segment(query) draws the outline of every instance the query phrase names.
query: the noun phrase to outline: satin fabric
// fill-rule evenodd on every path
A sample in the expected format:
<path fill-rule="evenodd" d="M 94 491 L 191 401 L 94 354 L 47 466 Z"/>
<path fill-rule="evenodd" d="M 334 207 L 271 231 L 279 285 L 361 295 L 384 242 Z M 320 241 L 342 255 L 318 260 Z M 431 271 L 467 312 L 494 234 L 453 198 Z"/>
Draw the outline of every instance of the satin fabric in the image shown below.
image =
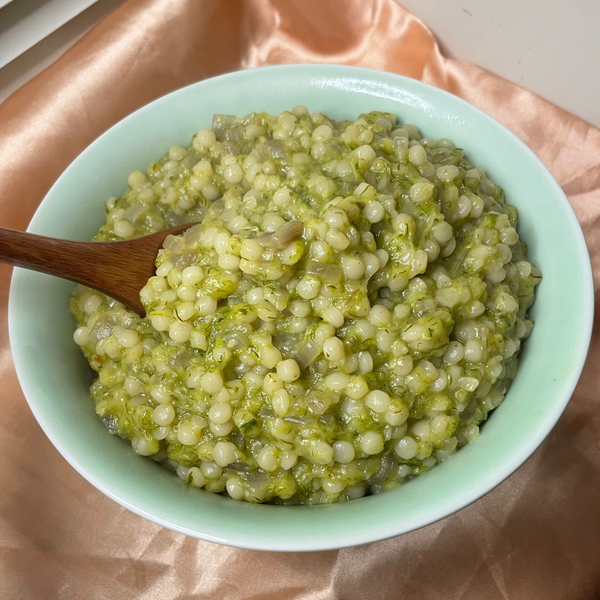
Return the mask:
<path fill-rule="evenodd" d="M 418 531 L 380 543 L 338 551 L 290 555 L 233 549 L 202 542 L 168 531 L 126 511 L 83 480 L 52 447 L 29 412 L 16 378 L 7 338 L 6 308 L 10 270 L 0 265 L 0 597 L 32 599 L 132 598 L 281 599 L 499 599 L 590 600 L 600 597 L 600 412 L 597 405 L 600 382 L 600 344 L 597 326 L 584 375 L 567 410 L 545 443 L 521 469 L 481 500 L 449 518 Z M 322 62 L 353 64 L 405 74 L 443 88 L 468 100 L 502 122 L 528 144 L 549 168 L 567 194 L 584 229 L 596 274 L 600 271 L 600 234 L 595 226 L 600 218 L 600 131 L 525 90 L 475 66 L 443 58 L 428 28 L 391 0 L 221 0 L 129 0 L 84 37 L 58 61 L 0 105 L 0 225 L 24 229 L 47 190 L 75 156 L 108 127 L 142 105 L 176 88 L 227 71 L 275 63 Z"/>

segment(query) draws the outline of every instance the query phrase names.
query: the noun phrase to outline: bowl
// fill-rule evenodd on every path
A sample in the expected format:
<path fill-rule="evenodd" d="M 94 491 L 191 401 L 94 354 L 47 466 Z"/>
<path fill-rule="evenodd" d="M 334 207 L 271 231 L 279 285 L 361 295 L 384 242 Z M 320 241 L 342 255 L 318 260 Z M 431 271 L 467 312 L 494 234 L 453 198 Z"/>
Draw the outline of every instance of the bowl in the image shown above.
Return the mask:
<path fill-rule="evenodd" d="M 126 508 L 162 526 L 201 539 L 244 548 L 281 551 L 307 551 L 340 548 L 388 538 L 422 527 L 457 511 L 487 493 L 517 469 L 543 441 L 566 407 L 582 370 L 590 340 L 593 315 L 593 288 L 589 257 L 580 227 L 563 192 L 544 166 L 520 140 L 489 116 L 454 96 L 418 81 L 384 72 L 334 65 L 285 65 L 237 72 L 209 79 L 171 93 L 136 111 L 103 134 L 70 165 L 46 196 L 28 227 L 30 232 L 77 240 L 89 240 L 104 221 L 104 200 L 125 191 L 128 174 L 160 157 L 173 144 L 187 145 L 194 132 L 210 125 L 214 112 L 241 115 L 263 110 L 276 114 L 299 103 L 337 118 L 352 118 L 370 110 L 389 111 L 418 126 L 427 137 L 451 138 L 505 190 L 508 201 L 519 209 L 519 232 L 529 245 L 529 257 L 544 273 L 531 314 L 537 325 L 525 345 L 519 372 L 503 404 L 494 411 L 478 439 L 426 474 L 390 491 L 342 504 L 298 507 L 248 504 L 192 488 L 154 462 L 135 454 L 128 443 L 112 436 L 97 416 L 87 388 L 91 382 L 90 368 L 73 339 L 74 323 L 68 309 L 72 283 L 16 268 L 12 281 L 9 304 L 10 339 L 17 373 L 31 410 L 52 443 L 71 465 L 93 485 Z"/>

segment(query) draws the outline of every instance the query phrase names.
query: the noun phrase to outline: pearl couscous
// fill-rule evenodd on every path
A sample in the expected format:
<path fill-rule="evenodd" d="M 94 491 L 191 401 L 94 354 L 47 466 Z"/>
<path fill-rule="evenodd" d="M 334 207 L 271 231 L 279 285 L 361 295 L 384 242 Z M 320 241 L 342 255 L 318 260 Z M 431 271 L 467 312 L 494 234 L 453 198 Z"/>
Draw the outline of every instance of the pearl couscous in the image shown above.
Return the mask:
<path fill-rule="evenodd" d="M 147 315 L 144 319 L 98 292 L 77 287 L 70 305 L 78 325 L 74 338 L 98 375 L 90 389 L 98 414 L 112 433 L 130 441 L 135 451 L 169 467 L 190 485 L 251 502 L 312 504 L 351 500 L 396 486 L 430 469 L 479 436 L 480 425 L 503 400 L 516 371 L 521 344 L 533 327 L 527 316 L 541 273 L 526 259 L 526 248 L 517 235 L 517 212 L 481 168 L 472 166 L 450 140 L 424 138 L 412 124 L 400 125 L 393 114 L 370 112 L 353 121 L 338 121 L 300 106 L 275 116 L 257 112 L 244 118 L 216 115 L 211 129 L 202 129 L 187 148 L 174 145 L 160 161 L 130 175 L 126 194 L 106 202 L 107 218 L 95 240 L 114 241 L 137 237 L 186 222 L 199 222 L 179 237 L 168 236 L 156 262 L 156 273 L 140 293 Z"/>

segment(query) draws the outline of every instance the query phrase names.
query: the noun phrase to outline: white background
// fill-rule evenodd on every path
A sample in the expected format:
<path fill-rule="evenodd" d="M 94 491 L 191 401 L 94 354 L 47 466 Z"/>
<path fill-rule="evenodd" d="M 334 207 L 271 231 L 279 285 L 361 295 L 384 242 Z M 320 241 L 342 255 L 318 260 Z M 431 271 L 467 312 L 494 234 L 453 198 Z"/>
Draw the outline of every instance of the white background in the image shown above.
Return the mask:
<path fill-rule="evenodd" d="M 399 0 L 400 4 L 418 16 L 433 31 L 446 55 L 479 65 L 529 89 L 600 127 L 600 0 Z M 6 63 L 0 70 L 0 102 L 29 79 L 50 64 L 95 24 L 121 4 L 124 0 L 0 0 L 0 66 Z"/>

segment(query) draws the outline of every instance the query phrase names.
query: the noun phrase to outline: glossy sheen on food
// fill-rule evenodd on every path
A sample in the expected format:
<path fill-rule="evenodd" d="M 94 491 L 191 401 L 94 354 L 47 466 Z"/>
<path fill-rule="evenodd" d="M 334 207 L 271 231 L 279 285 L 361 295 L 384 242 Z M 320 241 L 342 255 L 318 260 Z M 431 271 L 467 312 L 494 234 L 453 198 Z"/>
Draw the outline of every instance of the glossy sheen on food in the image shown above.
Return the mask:
<path fill-rule="evenodd" d="M 140 294 L 149 316 L 143 319 L 96 292 L 78 287 L 70 304 L 79 325 L 74 336 L 99 376 L 91 388 L 97 412 L 113 433 L 131 440 L 134 451 L 170 466 L 191 485 L 252 502 L 323 503 L 347 500 L 393 487 L 433 467 L 479 435 L 479 424 L 501 403 L 516 372 L 521 342 L 533 328 L 526 316 L 541 274 L 528 262 L 516 229 L 516 209 L 506 204 L 502 190 L 468 162 L 450 140 L 425 139 L 413 125 L 399 125 L 394 115 L 373 112 L 343 123 L 299 107 L 275 117 L 260 112 L 241 119 L 217 114 L 212 128 L 199 131 L 187 149 L 176 146 L 144 173 L 133 172 L 125 196 L 107 200 L 107 221 L 95 239 L 107 241 L 135 237 L 185 222 L 203 221 L 181 236 L 168 238 L 157 260 L 157 272 Z"/>

